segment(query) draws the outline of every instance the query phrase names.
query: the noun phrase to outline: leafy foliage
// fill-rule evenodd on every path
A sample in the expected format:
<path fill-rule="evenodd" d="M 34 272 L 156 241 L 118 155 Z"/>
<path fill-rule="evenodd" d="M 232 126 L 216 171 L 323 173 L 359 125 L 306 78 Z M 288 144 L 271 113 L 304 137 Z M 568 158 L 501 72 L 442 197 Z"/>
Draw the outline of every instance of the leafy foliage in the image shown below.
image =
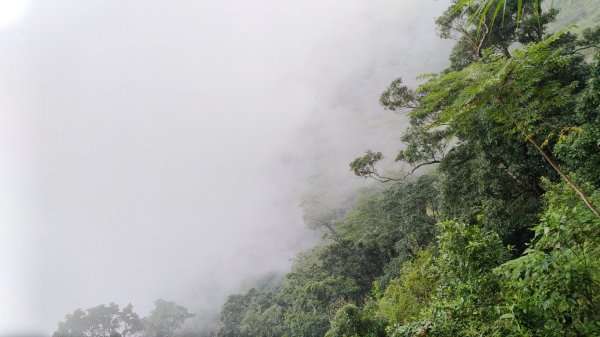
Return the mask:
<path fill-rule="evenodd" d="M 331 325 L 330 330 L 325 335 L 325 337 L 385 337 L 385 325 L 383 321 L 370 314 L 369 310 L 359 308 L 352 304 L 348 304 L 339 310 Z"/>
<path fill-rule="evenodd" d="M 133 310 L 133 306 L 129 304 L 121 310 L 118 305 L 111 303 L 107 306 L 101 305 L 84 310 L 78 309 L 71 314 L 66 315 L 65 320 L 58 324 L 58 329 L 52 337 L 132 337 L 136 336 L 143 337 L 173 337 L 185 320 L 195 315 L 188 313 L 187 309 L 174 303 L 160 299 L 154 302 L 155 308 L 148 317 L 141 319 Z"/>
<path fill-rule="evenodd" d="M 382 258 L 386 263 L 391 259 L 396 260 L 401 264 L 412 256 L 414 251 L 429 244 L 435 235 L 435 224 L 439 215 L 439 181 L 437 176 L 426 175 L 420 177 L 414 181 L 394 183 L 376 196 L 365 196 L 356 205 L 343 219 L 336 223 L 336 228 L 343 239 L 378 247 Z"/>
<path fill-rule="evenodd" d="M 278 292 L 281 286 L 281 279 L 275 275 L 270 275 L 260 281 L 257 287 L 251 289 L 244 294 L 230 295 L 221 310 L 219 330 L 217 334 L 218 337 L 261 336 L 279 336 L 286 330 L 283 321 L 284 309 L 281 302 L 278 298 Z"/>
<path fill-rule="evenodd" d="M 405 262 L 400 271 L 400 276 L 391 280 L 391 281 L 382 294 L 378 294 L 377 309 L 378 314 L 386 319 L 390 325 L 400 324 L 416 319 L 419 314 L 430 302 L 435 289 L 437 288 L 439 281 L 438 275 L 433 265 L 432 252 L 427 250 L 418 251 L 414 259 Z M 378 290 L 379 284 L 376 284 L 376 290 Z"/>
<path fill-rule="evenodd" d="M 495 327 L 489 324 L 495 322 L 497 316 L 495 307 L 499 302 L 500 281 L 492 270 L 508 260 L 509 252 L 494 232 L 486 231 L 477 226 L 471 226 L 451 221 L 440 223 L 439 250 L 433 259 L 431 271 L 439 278 L 439 285 L 435 290 L 431 302 L 421 313 L 421 317 L 407 324 L 391 326 L 390 331 L 391 336 L 412 336 L 423 332 L 428 336 L 472 336 L 491 335 Z"/>
<path fill-rule="evenodd" d="M 541 6 L 543 1 L 539 0 L 456 0 L 436 22 L 438 26 L 440 36 L 444 38 L 456 38 L 457 42 L 450 57 L 452 70 L 460 70 L 484 56 L 486 49 L 505 57 L 511 57 L 510 47 L 515 41 L 524 44 L 541 41 L 549 23 L 554 20 L 558 12 L 555 8 L 543 12 Z M 501 12 L 501 18 L 498 17 Z"/>
<path fill-rule="evenodd" d="M 382 182 L 386 182 L 391 181 L 396 179 L 380 175 L 375 166 L 377 162 L 381 161 L 383 158 L 382 152 L 374 152 L 367 150 L 365 155 L 356 159 L 350 163 L 350 167 L 354 174 L 361 177 L 367 177 L 375 179 Z"/>
<path fill-rule="evenodd" d="M 71 314 L 66 315 L 65 320 L 58 324 L 58 330 L 52 335 L 55 337 L 87 337 L 140 336 L 144 329 L 142 321 L 134 311 L 131 304 L 120 310 L 118 305 L 111 303 L 107 306 L 101 305 L 84 310 L 78 309 Z"/>
<path fill-rule="evenodd" d="M 576 195 L 563 183 L 551 188 L 546 196 L 548 208 L 539 224 L 535 227 L 536 237 L 533 244 L 522 257 L 508 262 L 497 269 L 497 273 L 505 278 L 503 293 L 504 303 L 502 307 L 504 312 L 501 326 L 505 329 L 505 336 L 592 336 L 600 334 L 600 307 L 599 303 L 600 297 L 600 221 L 587 209 L 580 204 Z"/>

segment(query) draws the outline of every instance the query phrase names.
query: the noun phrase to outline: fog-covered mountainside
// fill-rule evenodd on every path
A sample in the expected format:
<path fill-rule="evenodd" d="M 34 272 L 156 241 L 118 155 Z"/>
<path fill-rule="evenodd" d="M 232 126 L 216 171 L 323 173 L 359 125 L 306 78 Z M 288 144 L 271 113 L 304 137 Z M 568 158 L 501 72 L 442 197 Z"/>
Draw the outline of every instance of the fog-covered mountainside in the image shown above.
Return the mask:
<path fill-rule="evenodd" d="M 217 337 L 261 336 L 369 337 L 460 336 L 594 336 L 600 334 L 600 240 L 600 142 L 600 60 L 598 56 L 600 3 L 593 1 L 543 3 L 541 14 L 536 11 L 537 1 L 524 1 L 521 9 L 515 1 L 507 1 L 502 23 L 492 27 L 492 13 L 482 18 L 479 25 L 467 19 L 477 11 L 477 1 L 463 12 L 451 8 L 436 21 L 441 37 L 456 39 L 447 70 L 427 76 L 419 87 L 407 86 L 398 78 L 380 96 L 380 103 L 389 110 L 408 115 L 411 123 L 401 136 L 404 143 L 396 159 L 412 166 L 406 174 L 377 170 L 383 153 L 371 150 L 349 164 L 356 175 L 384 182 L 384 187 L 363 191 L 359 199 L 318 223 L 327 240 L 297 257 L 291 272 L 270 288 L 256 287 L 246 293 L 231 296 L 222 308 Z M 577 33 L 551 33 L 577 22 Z M 308 210 L 319 209 L 318 194 Z"/>
<path fill-rule="evenodd" d="M 328 165 L 337 155 L 317 154 L 303 194 L 304 223 L 321 237 L 313 246 L 295 256 L 290 272 L 277 271 L 240 285 L 241 292 L 229 295 L 224 303 L 212 303 L 219 317 L 197 317 L 182 305 L 159 299 L 146 318 L 136 314 L 131 304 L 122 308 L 113 303 L 72 312 L 59 323 L 54 337 L 138 336 L 151 337 L 397 337 L 516 336 L 571 337 L 600 336 L 600 24 L 600 2 L 560 0 L 554 2 L 534 0 L 455 1 L 432 23 L 443 42 L 453 41 L 444 69 L 435 69 L 415 80 L 396 73 L 374 99 L 392 116 L 382 130 L 395 130 L 400 140 L 394 149 L 380 139 L 342 162 L 353 184 L 341 184 L 329 174 Z M 562 29 L 576 22 L 578 29 Z M 353 93 L 343 93 L 351 103 Z"/>

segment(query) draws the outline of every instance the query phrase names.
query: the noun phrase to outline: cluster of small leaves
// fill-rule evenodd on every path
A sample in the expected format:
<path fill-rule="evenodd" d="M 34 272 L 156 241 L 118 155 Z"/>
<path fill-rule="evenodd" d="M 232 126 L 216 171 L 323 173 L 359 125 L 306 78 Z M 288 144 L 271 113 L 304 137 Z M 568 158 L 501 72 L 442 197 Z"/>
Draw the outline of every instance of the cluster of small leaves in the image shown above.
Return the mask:
<path fill-rule="evenodd" d="M 411 109 L 415 107 L 418 103 L 418 97 L 414 90 L 410 89 L 408 86 L 402 85 L 402 78 L 397 78 L 391 82 L 387 89 L 381 94 L 380 99 L 380 105 L 384 107 L 385 109 L 393 111 L 399 111 L 403 109 Z"/>
<path fill-rule="evenodd" d="M 383 156 L 381 152 L 373 152 L 369 150 L 365 154 L 365 155 L 356 159 L 350 163 L 350 167 L 354 174 L 361 177 L 377 177 L 379 176 L 378 172 L 375 167 L 376 163 L 383 159 Z"/>

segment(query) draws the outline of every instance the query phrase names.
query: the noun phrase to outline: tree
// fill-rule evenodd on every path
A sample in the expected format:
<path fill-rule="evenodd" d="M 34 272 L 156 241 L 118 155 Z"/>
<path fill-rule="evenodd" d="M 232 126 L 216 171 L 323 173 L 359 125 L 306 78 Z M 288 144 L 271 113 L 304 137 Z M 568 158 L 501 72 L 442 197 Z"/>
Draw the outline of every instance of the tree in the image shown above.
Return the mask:
<path fill-rule="evenodd" d="M 524 44 L 539 42 L 543 40 L 548 23 L 555 18 L 557 11 L 552 9 L 546 12 L 541 11 L 542 0 L 482 0 L 480 8 L 477 0 L 456 0 L 436 22 L 440 36 L 444 38 L 454 38 L 458 40 L 451 58 L 453 65 L 444 73 L 453 81 L 456 76 L 452 75 L 471 64 L 491 55 L 495 55 L 505 58 L 511 58 L 509 48 L 516 42 Z M 449 141 L 454 134 L 452 129 L 442 126 L 436 128 L 431 127 L 432 121 L 438 120 L 438 115 L 445 109 L 444 98 L 464 93 L 459 86 L 448 87 L 445 94 L 429 92 L 427 87 L 422 87 L 415 91 L 402 84 L 402 79 L 398 78 L 381 94 L 380 103 L 384 108 L 394 111 L 417 111 L 423 109 L 423 101 L 436 102 L 440 97 L 441 101 L 428 107 L 430 112 L 426 114 L 409 113 L 411 118 L 409 127 L 402 139 L 408 146 L 397 155 L 396 161 L 405 161 L 414 166 L 409 175 L 422 166 L 441 163 L 448 149 Z M 356 175 L 374 178 L 381 181 L 388 181 L 396 179 L 380 176 L 374 165 L 384 157 L 381 153 L 368 151 L 365 156 L 358 158 L 351 163 L 351 168 Z M 503 11 L 502 29 L 491 30 L 495 20 L 494 16 L 482 10 L 495 1 Z M 473 22 L 471 16 L 484 13 L 478 22 Z M 520 19 L 528 21 L 519 25 Z M 480 30 L 483 25 L 485 32 Z"/>
<path fill-rule="evenodd" d="M 436 22 L 439 29 L 439 33 L 442 38 L 453 38 L 457 40 L 450 57 L 452 70 L 460 70 L 484 56 L 484 52 L 497 54 L 507 57 L 511 57 L 510 47 L 516 42 L 523 44 L 538 42 L 542 40 L 549 23 L 554 20 L 559 11 L 553 8 L 543 12 L 541 6 L 544 0 L 501 0 L 463 1 L 454 1 L 454 2 Z M 491 4 L 496 6 L 494 12 L 489 11 Z M 501 20 L 496 20 L 500 10 L 502 10 Z"/>
<path fill-rule="evenodd" d="M 323 270 L 327 273 L 329 279 L 334 280 L 338 279 L 351 281 L 356 286 L 356 290 L 349 293 L 343 294 L 343 300 L 355 303 L 362 304 L 365 296 L 369 293 L 373 282 L 377 276 L 381 274 L 385 260 L 378 246 L 375 242 L 354 242 L 343 240 L 331 244 L 327 246 L 320 252 L 319 257 Z"/>
<path fill-rule="evenodd" d="M 217 335 L 219 337 L 262 336 L 267 336 L 271 337 L 281 335 L 285 329 L 284 318 L 285 309 L 283 306 L 278 293 L 281 287 L 282 277 L 276 274 L 270 274 L 255 283 L 255 287 L 250 289 L 244 294 L 237 294 L 229 296 L 221 310 L 219 328 Z"/>
<path fill-rule="evenodd" d="M 384 275 L 377 278 L 381 286 L 385 287 L 390 279 L 396 277 L 403 263 L 412 257 L 413 253 L 428 245 L 435 239 L 436 231 L 435 223 L 439 220 L 440 213 L 439 194 L 439 177 L 432 175 L 425 175 L 409 181 L 396 182 L 385 187 L 385 189 L 377 193 L 364 195 L 348 213 L 334 225 L 340 238 L 354 243 L 351 247 L 361 245 L 366 249 L 370 249 L 372 258 L 368 264 L 375 266 L 381 265 L 384 269 Z M 355 248 L 348 248 L 349 254 L 356 258 L 365 254 L 357 252 Z M 346 263 L 338 263 L 342 267 L 347 267 Z M 370 286 L 371 280 L 364 280 L 363 284 L 368 281 Z M 373 247 L 378 249 L 376 256 Z"/>
<path fill-rule="evenodd" d="M 410 126 L 401 138 L 407 145 L 396 158 L 412 165 L 414 170 L 420 167 L 438 163 L 441 174 L 442 216 L 472 223 L 478 222 L 500 234 L 504 241 L 516 247 L 517 254 L 523 250 L 532 233 L 527 227 L 528 223 L 536 223 L 542 206 L 540 178 L 545 176 L 552 180 L 563 179 L 573 188 L 594 214 L 600 214 L 570 173 L 596 181 L 600 160 L 597 149 L 598 119 L 596 82 L 592 65 L 586 62 L 582 52 L 594 53 L 599 44 L 600 29 L 586 31 L 581 39 L 564 32 L 543 39 L 547 23 L 554 19 L 552 11 L 539 14 L 544 18 L 536 27 L 523 24 L 517 29 L 516 14 L 506 18 L 505 25 L 514 24 L 514 30 L 506 33 L 499 30 L 494 33 L 501 35 L 487 37 L 488 49 L 470 58 L 460 67 L 452 67 L 443 73 L 426 76 L 427 81 L 416 90 L 403 87 L 399 81 L 394 81 L 382 96 L 381 102 L 390 110 L 409 109 Z M 444 32 L 458 31 L 462 37 L 478 32 L 471 21 L 465 20 L 466 12 L 459 13 L 450 8 L 438 23 Z M 509 56 L 493 43 L 501 41 L 507 47 L 519 41 L 527 45 L 522 49 L 512 49 Z M 354 172 L 366 176 L 375 170 L 374 165 L 381 156 L 365 162 L 367 170 Z M 507 10 L 516 10 L 511 3 L 507 1 Z M 467 24 L 470 30 L 460 29 L 459 24 Z M 529 40 L 521 35 L 530 35 Z"/>
<path fill-rule="evenodd" d="M 143 329 L 142 321 L 139 317 L 133 310 L 131 303 L 120 311 L 118 305 L 111 303 L 107 306 L 101 305 L 84 310 L 78 309 L 73 312 L 73 314 L 66 315 L 65 320 L 59 323 L 58 330 L 54 333 L 53 337 L 112 337 L 116 336 L 125 337 L 141 336 Z"/>
<path fill-rule="evenodd" d="M 133 311 L 133 306 L 130 302 L 125 308 L 123 308 L 120 314 L 122 327 L 120 332 L 121 337 L 131 337 L 135 336 L 140 335 L 143 330 L 143 322 L 138 315 L 138 314 Z"/>
<path fill-rule="evenodd" d="M 385 322 L 372 315 L 371 314 L 368 308 L 363 309 L 351 304 L 347 304 L 338 311 L 331 325 L 331 327 L 325 335 L 325 337 L 382 337 L 386 336 L 385 331 Z"/>
<path fill-rule="evenodd" d="M 242 335 L 257 337 L 275 337 L 282 336 L 286 328 L 284 322 L 284 308 L 276 304 L 274 304 L 264 310 L 257 304 L 253 304 L 247 310 L 244 318 L 240 324 L 240 331 Z"/>
<path fill-rule="evenodd" d="M 572 114 L 565 114 L 566 110 L 574 110 L 576 106 L 576 97 L 582 92 L 589 67 L 575 50 L 596 46 L 595 41 L 577 41 L 567 34 L 560 32 L 543 41 L 529 45 L 523 50 L 516 50 L 512 58 L 494 57 L 475 63 L 460 71 L 434 76 L 420 89 L 429 93 L 421 100 L 422 108 L 413 113 L 418 114 L 437 114 L 437 120 L 428 126 L 450 125 L 455 130 L 464 134 L 472 130 L 472 120 L 479 119 L 489 124 L 494 122 L 508 134 L 516 135 L 524 139 L 541 155 L 551 168 L 573 188 L 593 213 L 600 217 L 600 213 L 584 193 L 554 159 L 550 149 L 556 140 L 580 129 L 578 122 Z M 448 96 L 448 91 L 459 92 L 456 96 Z"/>
<path fill-rule="evenodd" d="M 187 319 L 195 316 L 194 314 L 190 314 L 186 308 L 175 304 L 175 302 L 171 302 L 159 299 L 154 302 L 155 308 L 150 313 L 148 317 L 144 318 L 145 331 L 146 337 L 173 337 L 175 333 Z"/>
<path fill-rule="evenodd" d="M 240 327 L 242 322 L 251 303 L 251 294 L 256 289 L 252 289 L 249 293 L 244 295 L 238 294 L 230 295 L 221 308 L 219 329 L 217 335 L 220 337 L 236 337 L 241 336 Z"/>
<path fill-rule="evenodd" d="M 489 26 L 484 26 L 480 22 L 490 18 L 493 23 L 501 16 L 503 26 L 505 17 L 511 15 L 515 16 L 515 22 L 517 25 L 527 25 L 527 16 L 533 16 L 536 20 L 538 25 L 541 25 L 542 17 L 542 12 L 541 7 L 543 0 L 535 0 L 533 1 L 523 0 L 455 0 L 452 8 L 452 12 L 465 14 L 469 15 L 469 21 L 479 25 L 480 29 L 485 28 L 487 33 L 492 32 L 493 24 Z"/>
<path fill-rule="evenodd" d="M 338 309 L 350 301 L 359 298 L 361 294 L 361 289 L 355 280 L 348 276 L 332 272 L 325 267 L 321 259 L 322 252 L 326 250 L 327 246 L 318 246 L 299 256 L 295 262 L 290 273 L 286 277 L 280 293 L 280 297 L 286 308 L 285 323 L 293 337 L 322 337 L 330 327 L 330 320 L 333 319 Z"/>

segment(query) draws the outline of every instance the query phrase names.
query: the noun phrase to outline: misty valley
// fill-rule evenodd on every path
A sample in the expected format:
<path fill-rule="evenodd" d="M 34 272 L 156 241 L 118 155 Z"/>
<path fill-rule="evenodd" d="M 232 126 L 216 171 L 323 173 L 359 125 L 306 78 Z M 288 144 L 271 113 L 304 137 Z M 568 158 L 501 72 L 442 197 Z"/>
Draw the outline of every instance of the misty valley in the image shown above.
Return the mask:
<path fill-rule="evenodd" d="M 79 36 L 91 43 L 83 49 L 70 49 L 59 38 L 46 48 L 63 68 L 37 82 L 34 70 L 17 73 L 25 88 L 54 88 L 55 93 L 30 97 L 46 110 L 17 124 L 17 117 L 5 117 L 7 125 L 26 125 L 0 142 L 18 140 L 43 149 L 30 155 L 2 155 L 5 160 L 35 158 L 0 174 L 1 181 L 22 181 L 10 172 L 32 172 L 33 202 L 21 214 L 35 214 L 46 227 L 2 232 L 16 244 L 1 246 L 5 264 L 18 266 L 2 272 L 9 296 L 7 313 L 0 336 L 107 337 L 565 337 L 600 336 L 600 0 L 416 0 L 339 2 L 336 6 L 310 1 L 276 5 L 266 0 L 247 5 L 157 2 L 112 5 L 77 5 L 85 20 L 59 10 L 47 25 L 61 36 Z M 0 33 L 6 51 L 27 44 L 28 34 L 17 28 Z M 102 27 L 88 33 L 57 28 L 62 20 L 78 20 L 73 27 Z M 21 69 L 55 69 L 48 61 L 29 61 Z M 105 34 L 103 17 L 116 21 L 115 32 Z M 27 234 L 36 247 L 19 250 Z M 6 184 L 8 193 L 20 194 L 27 190 Z M 40 319 L 32 334 L 25 327 Z M 177 32 L 194 32 L 178 41 Z M 104 115 L 105 110 L 134 112 Z M 115 44 L 115 52 L 107 52 L 103 46 Z M 428 28 L 431 39 L 417 32 Z M 0 57 L 0 70 L 10 76 Z M 89 101 L 103 108 L 86 108 Z"/>

